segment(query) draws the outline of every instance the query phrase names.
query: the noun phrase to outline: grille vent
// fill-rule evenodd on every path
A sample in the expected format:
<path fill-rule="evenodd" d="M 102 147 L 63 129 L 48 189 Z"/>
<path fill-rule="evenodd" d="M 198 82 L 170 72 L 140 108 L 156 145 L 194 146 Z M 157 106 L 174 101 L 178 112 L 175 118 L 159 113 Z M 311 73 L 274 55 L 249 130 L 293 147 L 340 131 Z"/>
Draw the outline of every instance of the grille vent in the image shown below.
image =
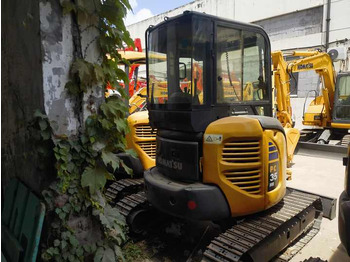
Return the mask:
<path fill-rule="evenodd" d="M 224 171 L 224 174 L 227 180 L 228 180 L 233 184 L 243 190 L 244 190 L 249 193 L 254 194 L 260 194 L 261 192 L 261 176 L 260 169 L 251 169 L 249 170 L 232 170 Z"/>
<path fill-rule="evenodd" d="M 222 154 L 222 160 L 229 163 L 244 163 L 259 162 L 260 160 L 260 141 L 237 141 L 233 142 L 225 143 L 224 146 Z"/>
<path fill-rule="evenodd" d="M 145 125 L 137 125 L 136 128 L 135 132 L 137 137 L 146 138 L 156 138 L 156 134 L 157 130 L 155 129 L 152 130 L 151 126 L 147 124 Z"/>
<path fill-rule="evenodd" d="M 147 141 L 145 142 L 138 142 L 138 143 L 141 148 L 147 155 L 153 159 L 155 159 L 156 153 L 156 141 Z"/>
<path fill-rule="evenodd" d="M 224 171 L 223 174 L 229 182 L 247 192 L 251 194 L 255 194 L 257 195 L 262 193 L 261 189 L 262 185 L 261 176 L 261 161 L 260 156 L 261 148 L 261 144 L 259 140 L 252 141 L 234 141 L 226 143 L 224 145 L 222 153 L 222 160 L 227 163 L 234 168 Z"/>

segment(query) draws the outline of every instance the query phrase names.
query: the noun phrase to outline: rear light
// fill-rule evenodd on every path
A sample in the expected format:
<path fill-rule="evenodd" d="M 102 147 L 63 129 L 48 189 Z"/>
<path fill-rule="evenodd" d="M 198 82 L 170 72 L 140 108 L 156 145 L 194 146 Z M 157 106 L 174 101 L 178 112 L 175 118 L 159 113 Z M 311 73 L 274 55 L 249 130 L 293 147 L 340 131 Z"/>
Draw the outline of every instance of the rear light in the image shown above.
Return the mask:
<path fill-rule="evenodd" d="M 187 205 L 189 210 L 194 210 L 197 206 L 196 202 L 192 200 L 188 201 Z"/>

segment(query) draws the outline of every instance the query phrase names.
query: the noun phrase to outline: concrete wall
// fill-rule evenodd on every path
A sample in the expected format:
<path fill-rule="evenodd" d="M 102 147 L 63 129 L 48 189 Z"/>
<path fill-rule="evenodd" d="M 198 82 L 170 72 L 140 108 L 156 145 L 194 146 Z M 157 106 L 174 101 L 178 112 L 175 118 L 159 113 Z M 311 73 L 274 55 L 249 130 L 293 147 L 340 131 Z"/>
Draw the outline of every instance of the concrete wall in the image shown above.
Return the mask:
<path fill-rule="evenodd" d="M 2 73 L 1 86 L 1 100 L 2 114 L 1 120 L 2 126 L 1 155 L 2 161 L 1 174 L 2 186 L 5 187 L 8 181 L 13 177 L 17 177 L 37 192 L 39 192 L 43 185 L 47 184 L 52 177 L 53 171 L 53 163 L 50 163 L 50 159 L 44 159 L 37 155 L 34 149 L 35 144 L 28 129 L 29 122 L 32 120 L 34 111 L 37 109 L 44 110 L 44 93 L 43 86 L 41 44 L 40 34 L 39 1 L 13 0 L 3 0 L 2 5 L 1 60 Z"/>
<path fill-rule="evenodd" d="M 321 46 L 323 15 L 323 6 L 318 6 L 312 8 L 291 13 L 258 21 L 254 21 L 254 23 L 260 25 L 265 29 L 269 36 L 273 50 L 284 50 L 292 48 L 319 47 Z"/>
<path fill-rule="evenodd" d="M 45 111 L 51 120 L 57 122 L 59 129 L 55 131 L 59 134 L 65 134 L 69 135 L 74 134 L 79 126 L 78 120 L 73 110 L 75 101 L 73 101 L 68 97 L 64 88 L 69 76 L 70 66 L 73 60 L 72 20 L 70 16 L 66 16 L 62 19 L 62 9 L 58 1 L 50 0 L 52 1 L 40 1 L 40 24 L 42 45 L 43 57 L 42 67 Z"/>
<path fill-rule="evenodd" d="M 90 113 L 89 108 L 93 105 L 96 109 L 103 96 L 102 89 L 94 87 L 84 95 L 83 99 L 82 114 L 77 113 L 75 109 L 76 105 L 75 99 L 68 95 L 65 89 L 65 85 L 69 80 L 70 66 L 74 58 L 74 45 L 73 37 L 74 31 L 72 23 L 72 17 L 69 15 L 62 16 L 62 9 L 58 1 L 52 0 L 40 2 L 40 14 L 42 49 L 44 58 L 42 64 L 45 110 L 50 119 L 57 122 L 59 128 L 54 132 L 58 134 L 64 134 L 68 136 L 76 134 L 79 129 L 84 125 L 84 120 Z M 80 35 L 82 55 L 88 62 L 98 62 L 100 55 L 97 45 L 96 38 L 97 30 L 93 27 L 82 24 L 80 29 L 82 33 Z"/>
<path fill-rule="evenodd" d="M 69 77 L 70 66 L 76 53 L 73 38 L 73 23 L 70 15 L 63 16 L 59 1 L 53 0 L 32 1 L 16 0 L 3 0 L 2 5 L 2 33 L 1 37 L 2 45 L 2 113 L 2 183 L 4 187 L 12 177 L 17 177 L 38 193 L 55 177 L 54 159 L 43 157 L 37 154 L 35 141 L 28 129 L 30 122 L 33 118 L 33 114 L 36 109 L 43 111 L 48 115 L 49 120 L 57 123 L 58 129 L 54 130 L 56 134 L 75 135 L 82 126 L 85 119 L 90 113 L 91 108 L 97 108 L 103 97 L 102 89 L 94 87 L 83 97 L 82 113 L 76 100 L 68 96 L 65 87 Z M 81 25 L 81 45 L 82 55 L 90 62 L 99 62 L 100 55 L 95 39 L 98 32 L 92 27 L 85 30 L 85 25 Z"/>

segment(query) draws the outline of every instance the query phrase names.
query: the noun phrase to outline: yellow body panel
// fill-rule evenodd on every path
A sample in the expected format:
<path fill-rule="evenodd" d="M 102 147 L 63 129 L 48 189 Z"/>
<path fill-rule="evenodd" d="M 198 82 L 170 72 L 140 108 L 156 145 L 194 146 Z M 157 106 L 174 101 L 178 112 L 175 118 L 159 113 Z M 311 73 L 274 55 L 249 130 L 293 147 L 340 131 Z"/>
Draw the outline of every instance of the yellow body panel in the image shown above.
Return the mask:
<path fill-rule="evenodd" d="M 334 121 L 331 125 L 332 128 L 343 129 L 350 129 L 350 124 L 344 123 L 334 123 Z"/>
<path fill-rule="evenodd" d="M 144 87 L 140 89 L 129 99 L 129 113 L 131 114 L 141 109 L 146 102 L 147 89 L 148 88 Z M 147 114 L 147 118 L 148 120 L 148 116 Z"/>
<path fill-rule="evenodd" d="M 221 143 L 203 143 L 203 157 L 202 161 L 203 173 L 203 183 L 216 184 L 223 192 L 231 209 L 231 215 L 234 217 L 255 213 L 266 209 L 276 204 L 284 197 L 286 188 L 286 141 L 284 136 L 281 132 L 272 130 L 263 130 L 258 120 L 247 117 L 237 116 L 233 116 L 220 119 L 210 124 L 205 131 L 205 135 L 215 134 L 222 136 Z M 279 162 L 278 179 L 277 187 L 269 192 L 267 192 L 268 185 L 269 163 L 269 146 L 269 142 L 273 143 L 277 148 L 278 158 L 272 162 Z M 240 153 L 225 153 L 228 152 L 235 152 L 236 149 Z M 231 147 L 238 147 L 236 148 L 227 150 Z"/>
<path fill-rule="evenodd" d="M 322 96 L 318 96 L 312 101 L 308 107 L 306 112 L 304 114 L 303 125 L 313 126 L 326 127 L 327 127 L 327 120 L 324 103 L 324 99 Z"/>
<path fill-rule="evenodd" d="M 134 149 L 139 157 L 144 169 L 148 169 L 155 166 L 156 142 L 156 130 L 152 130 L 149 124 L 148 111 L 140 111 L 142 112 L 137 112 L 129 116 L 127 120 L 129 125 L 130 131 L 126 136 L 127 144 L 127 148 Z"/>

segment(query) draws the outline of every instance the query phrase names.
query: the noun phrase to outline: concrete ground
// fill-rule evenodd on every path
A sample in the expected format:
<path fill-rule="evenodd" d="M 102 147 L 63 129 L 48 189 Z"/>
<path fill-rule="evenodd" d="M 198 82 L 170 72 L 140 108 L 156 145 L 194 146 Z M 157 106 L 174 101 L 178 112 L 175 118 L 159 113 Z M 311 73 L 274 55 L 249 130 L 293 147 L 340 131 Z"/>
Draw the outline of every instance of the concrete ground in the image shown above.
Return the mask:
<path fill-rule="evenodd" d="M 292 181 L 288 182 L 287 186 L 292 187 L 327 196 L 337 198 L 339 197 L 344 188 L 344 180 L 345 168 L 342 164 L 342 159 L 343 155 L 339 154 L 331 154 L 327 152 L 318 152 L 302 149 L 294 156 L 292 171 L 293 172 Z M 346 261 L 350 261 L 343 246 L 341 245 L 338 233 L 338 217 L 337 217 L 331 221 L 327 219 L 323 218 L 320 232 L 294 257 L 291 262 L 302 261 L 311 257 L 319 257 L 330 262 Z"/>

